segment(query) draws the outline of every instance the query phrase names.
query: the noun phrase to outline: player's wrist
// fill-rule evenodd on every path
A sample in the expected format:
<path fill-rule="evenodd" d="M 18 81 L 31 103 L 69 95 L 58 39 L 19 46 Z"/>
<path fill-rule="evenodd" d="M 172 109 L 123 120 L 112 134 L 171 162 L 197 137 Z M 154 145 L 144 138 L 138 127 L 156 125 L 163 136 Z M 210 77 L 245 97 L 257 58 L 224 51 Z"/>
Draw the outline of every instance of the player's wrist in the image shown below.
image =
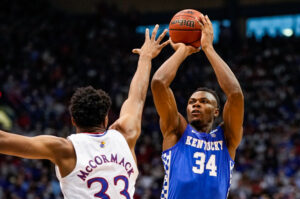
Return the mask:
<path fill-rule="evenodd" d="M 141 58 L 148 59 L 152 59 L 152 54 L 150 53 L 141 52 L 140 57 Z"/>
<path fill-rule="evenodd" d="M 178 46 L 180 47 L 176 50 L 178 51 L 186 56 L 187 56 L 190 54 L 188 53 L 189 51 L 186 45 L 182 44 L 184 45 Z"/>
<path fill-rule="evenodd" d="M 208 45 L 201 46 L 201 49 L 205 52 L 215 49 L 214 48 L 212 44 L 210 44 Z"/>

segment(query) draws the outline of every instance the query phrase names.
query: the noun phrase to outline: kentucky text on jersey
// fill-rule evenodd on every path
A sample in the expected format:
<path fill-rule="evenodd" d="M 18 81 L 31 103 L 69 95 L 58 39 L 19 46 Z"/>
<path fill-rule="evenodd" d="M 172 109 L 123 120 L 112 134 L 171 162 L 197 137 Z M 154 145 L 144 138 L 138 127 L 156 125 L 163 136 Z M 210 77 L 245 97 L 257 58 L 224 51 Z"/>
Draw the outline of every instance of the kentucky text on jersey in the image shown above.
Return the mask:
<path fill-rule="evenodd" d="M 127 172 L 129 178 L 134 171 L 132 166 L 130 162 L 128 162 L 123 158 L 118 157 L 118 154 L 111 154 L 109 158 L 105 155 L 100 155 L 96 156 L 91 160 L 89 160 L 87 166 L 86 166 L 84 171 L 82 170 L 80 170 L 80 174 L 77 174 L 77 175 L 81 180 L 85 181 L 87 176 L 95 169 L 103 164 L 112 163 L 118 164 L 124 167 Z"/>
<path fill-rule="evenodd" d="M 202 149 L 208 151 L 218 151 L 223 150 L 223 141 L 221 140 L 219 141 L 207 142 L 203 140 L 199 139 L 189 136 L 188 135 L 185 144 L 196 148 Z"/>

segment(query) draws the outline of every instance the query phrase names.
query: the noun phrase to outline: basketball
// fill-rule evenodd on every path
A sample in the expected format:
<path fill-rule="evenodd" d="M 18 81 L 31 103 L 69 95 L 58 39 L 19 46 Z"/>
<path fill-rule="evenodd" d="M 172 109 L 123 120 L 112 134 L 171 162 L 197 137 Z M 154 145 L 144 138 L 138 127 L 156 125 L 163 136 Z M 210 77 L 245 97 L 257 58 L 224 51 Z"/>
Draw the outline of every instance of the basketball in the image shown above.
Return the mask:
<path fill-rule="evenodd" d="M 174 43 L 184 43 L 192 46 L 198 48 L 202 45 L 201 44 L 200 38 L 201 40 L 200 17 L 201 13 L 199 11 L 192 9 L 185 9 L 175 14 L 172 19 L 169 25 L 169 32 L 171 39 Z"/>

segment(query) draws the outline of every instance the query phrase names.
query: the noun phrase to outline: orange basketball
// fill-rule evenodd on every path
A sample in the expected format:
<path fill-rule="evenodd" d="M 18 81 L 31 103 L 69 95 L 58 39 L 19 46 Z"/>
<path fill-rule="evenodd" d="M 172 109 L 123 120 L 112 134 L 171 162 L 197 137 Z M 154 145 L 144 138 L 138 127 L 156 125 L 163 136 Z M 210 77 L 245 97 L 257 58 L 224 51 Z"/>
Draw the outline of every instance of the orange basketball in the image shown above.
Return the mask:
<path fill-rule="evenodd" d="M 193 46 L 197 48 L 201 46 L 200 38 L 201 40 L 200 17 L 201 13 L 199 11 L 191 9 L 185 9 L 175 14 L 172 19 L 169 25 L 169 32 L 171 39 L 174 43 L 185 43 L 185 44 Z"/>

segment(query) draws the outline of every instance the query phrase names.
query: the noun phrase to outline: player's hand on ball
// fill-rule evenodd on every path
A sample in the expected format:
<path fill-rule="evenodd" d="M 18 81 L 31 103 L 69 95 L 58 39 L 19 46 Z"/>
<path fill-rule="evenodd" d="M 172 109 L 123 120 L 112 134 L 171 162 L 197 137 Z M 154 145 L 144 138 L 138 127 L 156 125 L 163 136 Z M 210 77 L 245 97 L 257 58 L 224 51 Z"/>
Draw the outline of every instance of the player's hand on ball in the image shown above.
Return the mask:
<path fill-rule="evenodd" d="M 152 33 L 151 37 L 150 39 L 149 31 L 148 27 L 145 32 L 145 41 L 143 45 L 140 49 L 133 49 L 132 52 L 141 56 L 143 55 L 151 57 L 152 59 L 156 57 L 166 45 L 168 45 L 170 41 L 168 40 L 161 44 L 160 43 L 165 36 L 167 32 L 167 29 L 165 29 L 161 35 L 156 39 L 155 40 L 157 32 L 159 25 L 156 25 Z"/>
<path fill-rule="evenodd" d="M 181 48 L 183 49 L 187 57 L 188 56 L 192 54 L 200 51 L 200 49 L 198 48 L 192 47 L 194 46 L 187 45 L 183 43 L 175 43 L 170 40 L 172 39 L 169 39 L 171 44 L 172 48 L 176 51 Z"/>
<path fill-rule="evenodd" d="M 213 45 L 213 37 L 214 39 L 213 31 L 213 27 L 211 22 L 208 16 L 206 14 L 204 17 L 203 13 L 200 17 L 201 24 L 200 27 L 202 31 L 201 44 L 203 50 L 204 50 L 208 47 Z"/>

